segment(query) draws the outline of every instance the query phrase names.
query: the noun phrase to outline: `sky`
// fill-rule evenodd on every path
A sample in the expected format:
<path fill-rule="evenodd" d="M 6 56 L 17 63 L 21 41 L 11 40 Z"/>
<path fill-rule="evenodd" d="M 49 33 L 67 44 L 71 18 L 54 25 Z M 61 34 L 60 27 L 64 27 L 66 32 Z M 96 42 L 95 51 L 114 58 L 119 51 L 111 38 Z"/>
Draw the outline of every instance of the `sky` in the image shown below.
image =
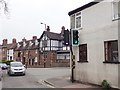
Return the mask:
<path fill-rule="evenodd" d="M 47 25 L 50 26 L 50 30 L 51 32 L 60 33 L 61 31 L 61 27 L 64 26 L 65 26 L 65 29 L 70 29 L 70 18 L 68 14 L 68 12 L 69 12 L 87 3 L 94 0 L 7 0 L 8 4 L 9 12 L 7 15 L 4 15 L 2 12 L 0 15 L 0 34 L 1 32 L 0 39 L 0 44 L 2 44 L 2 40 L 4 39 L 8 39 L 8 43 L 11 43 L 13 38 L 16 38 L 18 43 L 19 42 L 25 37 L 28 40 L 32 39 L 33 36 L 37 36 L 39 38 L 44 30 L 45 30 L 45 24 Z M 41 25 L 41 21 L 43 23 L 45 23 Z"/>

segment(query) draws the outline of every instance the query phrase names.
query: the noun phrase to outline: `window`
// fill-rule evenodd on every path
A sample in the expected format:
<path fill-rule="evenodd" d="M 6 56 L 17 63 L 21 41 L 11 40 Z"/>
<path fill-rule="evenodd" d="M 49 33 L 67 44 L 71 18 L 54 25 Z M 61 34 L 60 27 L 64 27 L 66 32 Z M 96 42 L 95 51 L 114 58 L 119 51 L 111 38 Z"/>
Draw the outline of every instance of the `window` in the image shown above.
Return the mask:
<path fill-rule="evenodd" d="M 70 19 L 71 19 L 71 26 L 70 24 L 71 28 L 72 29 L 76 29 L 81 28 L 81 12 L 79 12 L 77 13 L 73 15 L 72 15 Z"/>
<path fill-rule="evenodd" d="M 113 14 L 113 20 L 119 19 L 120 17 L 120 0 L 119 2 L 117 1 L 113 1 L 112 4 L 112 8 L 113 12 L 112 10 Z"/>
<path fill-rule="evenodd" d="M 118 41 L 116 40 L 114 41 L 107 41 L 104 43 L 105 53 L 105 62 L 118 62 Z"/>
<path fill-rule="evenodd" d="M 81 26 L 81 13 L 82 12 L 76 14 L 76 28 L 80 28 Z"/>
<path fill-rule="evenodd" d="M 37 55 L 37 48 L 35 52 Z"/>
<path fill-rule="evenodd" d="M 72 15 L 71 18 L 71 29 L 75 29 L 75 15 Z"/>
<path fill-rule="evenodd" d="M 47 52 L 42 53 L 44 54 L 44 59 L 46 59 L 48 54 Z"/>
<path fill-rule="evenodd" d="M 82 44 L 84 45 L 79 45 L 79 62 L 87 62 L 87 44 Z"/>

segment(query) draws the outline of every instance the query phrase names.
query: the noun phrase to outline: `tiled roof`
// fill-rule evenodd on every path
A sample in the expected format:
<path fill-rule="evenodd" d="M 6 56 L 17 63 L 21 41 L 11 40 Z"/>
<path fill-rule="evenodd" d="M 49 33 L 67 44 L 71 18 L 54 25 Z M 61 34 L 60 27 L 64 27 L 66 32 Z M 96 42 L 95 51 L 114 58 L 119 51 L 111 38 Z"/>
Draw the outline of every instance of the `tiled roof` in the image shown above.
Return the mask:
<path fill-rule="evenodd" d="M 37 45 L 35 45 L 35 41 L 33 40 L 29 40 L 25 42 L 26 44 L 24 48 L 22 40 L 20 43 L 19 41 L 20 47 L 18 47 L 14 50 L 19 50 L 17 51 L 22 50 L 26 50 L 30 49 L 28 50 L 39 48 L 39 46 Z M 30 47 L 30 44 L 29 42 L 31 41 L 33 43 Z"/>
<path fill-rule="evenodd" d="M 6 45 L 8 50 L 9 49 L 11 49 L 9 48 L 13 45 L 12 44 L 8 44 Z"/>
<path fill-rule="evenodd" d="M 17 43 L 13 43 L 15 44 L 11 44 L 8 49 L 15 49 L 17 45 Z"/>
<path fill-rule="evenodd" d="M 61 37 L 61 34 L 50 32 L 48 31 L 44 31 L 40 38 L 41 39 L 45 33 L 45 36 L 46 34 L 48 38 L 52 40 L 56 40 L 60 41 L 64 39 Z"/>

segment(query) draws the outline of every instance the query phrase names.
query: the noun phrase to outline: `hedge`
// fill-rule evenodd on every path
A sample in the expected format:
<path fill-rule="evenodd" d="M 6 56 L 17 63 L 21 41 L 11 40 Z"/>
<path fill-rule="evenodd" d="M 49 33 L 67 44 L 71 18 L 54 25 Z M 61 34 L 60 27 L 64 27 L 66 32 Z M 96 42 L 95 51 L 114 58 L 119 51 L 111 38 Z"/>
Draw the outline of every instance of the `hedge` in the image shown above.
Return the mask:
<path fill-rule="evenodd" d="M 0 60 L 0 63 L 6 63 L 7 65 L 11 64 L 9 63 L 14 61 L 12 60 Z"/>

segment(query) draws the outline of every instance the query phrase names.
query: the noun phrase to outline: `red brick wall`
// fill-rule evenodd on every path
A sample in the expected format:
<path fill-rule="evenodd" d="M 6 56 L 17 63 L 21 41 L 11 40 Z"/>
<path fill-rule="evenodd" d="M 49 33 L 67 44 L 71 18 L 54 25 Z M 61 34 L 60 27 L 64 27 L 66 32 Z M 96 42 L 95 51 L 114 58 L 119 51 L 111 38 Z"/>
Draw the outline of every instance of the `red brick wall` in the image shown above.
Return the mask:
<path fill-rule="evenodd" d="M 0 49 L 0 60 L 2 60 L 2 49 Z"/>

